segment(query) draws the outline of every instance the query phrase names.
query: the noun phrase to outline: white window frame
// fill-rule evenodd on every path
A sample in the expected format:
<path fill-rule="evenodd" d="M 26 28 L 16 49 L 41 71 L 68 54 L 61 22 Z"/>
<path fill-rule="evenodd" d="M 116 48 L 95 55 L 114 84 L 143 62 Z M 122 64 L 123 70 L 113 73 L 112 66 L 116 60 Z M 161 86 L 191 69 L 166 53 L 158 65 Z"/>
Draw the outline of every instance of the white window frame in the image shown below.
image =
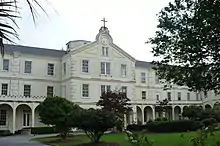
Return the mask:
<path fill-rule="evenodd" d="M 141 93 L 142 97 L 142 100 L 146 100 L 147 96 L 147 92 L 146 91 L 142 91 Z"/>
<path fill-rule="evenodd" d="M 6 83 L 2 83 L 1 86 L 1 95 L 7 96 L 8 94 L 8 84 Z M 3 89 L 4 86 L 2 85 L 7 85 L 7 88 L 5 89 Z M 6 92 L 6 94 L 2 94 L 5 93 Z"/>
<path fill-rule="evenodd" d="M 54 95 L 54 87 L 52 86 L 47 86 L 47 97 L 53 97 Z M 52 90 L 51 91 L 51 89 L 52 89 Z"/>
<path fill-rule="evenodd" d="M 103 92 L 107 92 L 111 91 L 111 85 L 101 85 L 101 95 Z"/>
<path fill-rule="evenodd" d="M 127 65 L 125 64 L 121 64 L 121 76 L 123 77 L 127 76 Z"/>
<path fill-rule="evenodd" d="M 167 92 L 167 98 L 170 102 L 172 99 L 172 93 L 171 92 Z"/>
<path fill-rule="evenodd" d="M 159 77 L 157 73 L 155 73 L 155 83 L 158 84 L 160 83 Z"/>
<path fill-rule="evenodd" d="M 31 85 L 24 84 L 26 85 L 24 85 L 24 89 L 23 93 L 25 97 L 30 97 L 31 95 Z M 28 86 L 29 88 L 30 89 L 27 88 Z M 26 88 L 25 89 L 25 87 L 26 87 Z"/>
<path fill-rule="evenodd" d="M 65 97 L 66 97 L 66 85 L 63 85 L 62 88 L 62 96 Z"/>
<path fill-rule="evenodd" d="M 32 71 L 32 61 L 25 61 L 24 66 L 24 73 L 30 74 Z M 31 64 L 28 64 L 29 63 Z"/>
<path fill-rule="evenodd" d="M 6 127 L 8 123 L 7 122 L 8 118 L 7 111 L 6 109 L 0 109 L 0 127 Z M 2 115 L 2 111 L 6 112 L 4 113 L 6 114 Z M 5 123 L 3 126 L 2 123 L 2 122 L 6 122 Z M 5 121 L 3 121 L 3 120 L 4 120 Z"/>
<path fill-rule="evenodd" d="M 177 100 L 180 101 L 182 100 L 181 93 L 182 92 L 178 92 L 177 95 Z"/>
<path fill-rule="evenodd" d="M 121 91 L 127 95 L 127 86 L 122 86 L 121 89 Z"/>
<path fill-rule="evenodd" d="M 82 59 L 82 72 L 85 73 L 89 73 L 89 60 L 84 59 L 83 61 Z"/>
<path fill-rule="evenodd" d="M 200 94 L 198 93 L 196 93 L 196 99 L 197 101 L 202 100 L 200 98 Z"/>
<path fill-rule="evenodd" d="M 158 92 L 156 95 L 156 100 L 159 101 L 160 100 L 160 96 Z"/>
<path fill-rule="evenodd" d="M 141 83 L 146 83 L 146 73 L 145 72 L 141 72 Z"/>
<path fill-rule="evenodd" d="M 48 63 L 47 68 L 47 75 L 52 76 L 56 75 L 55 74 L 54 70 L 55 72 L 55 64 L 53 63 Z M 52 66 L 50 66 L 50 65 L 54 65 L 53 66 L 53 69 Z M 51 67 L 52 68 L 49 68 L 49 66 Z"/>
<path fill-rule="evenodd" d="M 110 75 L 111 74 L 111 63 L 110 62 L 101 62 L 101 64 L 100 64 L 100 70 L 102 75 Z M 108 69 L 107 67 L 109 67 Z M 108 66 L 109 65 L 109 66 Z"/>
<path fill-rule="evenodd" d="M 9 71 L 10 64 L 10 60 L 8 59 L 3 59 L 3 65 L 2 70 L 5 71 Z M 4 63 L 8 62 L 7 63 L 7 64 Z"/>
<path fill-rule="evenodd" d="M 187 101 L 190 101 L 191 99 L 191 97 L 190 92 L 187 92 Z"/>
<path fill-rule="evenodd" d="M 82 97 L 84 98 L 88 98 L 89 96 L 89 84 L 82 84 Z"/>
<path fill-rule="evenodd" d="M 63 75 L 66 76 L 66 62 L 63 62 Z"/>
<path fill-rule="evenodd" d="M 105 57 L 109 56 L 109 47 L 105 46 L 102 46 L 102 56 L 107 56 Z"/>

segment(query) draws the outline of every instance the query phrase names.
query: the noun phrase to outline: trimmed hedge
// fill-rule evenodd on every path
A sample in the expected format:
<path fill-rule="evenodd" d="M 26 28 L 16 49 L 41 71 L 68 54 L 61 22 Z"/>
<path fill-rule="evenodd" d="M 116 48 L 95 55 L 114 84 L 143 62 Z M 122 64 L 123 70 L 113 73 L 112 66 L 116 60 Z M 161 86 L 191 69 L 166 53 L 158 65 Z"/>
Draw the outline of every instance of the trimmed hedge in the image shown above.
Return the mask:
<path fill-rule="evenodd" d="M 47 126 L 49 127 L 38 127 L 24 128 L 25 129 L 31 129 L 31 134 L 48 134 L 59 133 L 56 129 L 55 127 L 51 127 Z"/>
<path fill-rule="evenodd" d="M 203 124 L 201 122 L 188 120 L 182 120 L 180 121 L 156 121 L 149 123 L 145 125 L 128 125 L 127 128 L 128 130 L 133 131 L 139 131 L 146 130 L 150 132 L 163 133 L 180 132 L 195 131 L 201 128 L 202 128 Z"/>
<path fill-rule="evenodd" d="M 0 130 L 0 136 L 9 136 L 13 134 L 8 130 Z"/>

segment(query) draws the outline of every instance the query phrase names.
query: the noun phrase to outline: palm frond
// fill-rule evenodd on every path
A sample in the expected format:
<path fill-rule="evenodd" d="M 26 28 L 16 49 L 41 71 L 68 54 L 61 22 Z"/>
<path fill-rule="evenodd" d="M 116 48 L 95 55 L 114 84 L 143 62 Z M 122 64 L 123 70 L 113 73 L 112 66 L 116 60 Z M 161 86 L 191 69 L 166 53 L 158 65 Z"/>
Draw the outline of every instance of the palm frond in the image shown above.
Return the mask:
<path fill-rule="evenodd" d="M 19 39 L 18 33 L 14 27 L 17 27 L 18 29 L 18 26 L 16 22 L 16 18 L 20 18 L 21 16 L 20 17 L 18 6 L 17 7 L 18 1 L 16 0 L 0 0 L 0 52 L 3 58 L 4 56 L 5 49 L 4 46 L 4 41 L 7 41 L 11 43 L 15 43 L 11 40 L 13 40 L 13 38 Z M 48 16 L 45 10 L 44 9 L 37 0 L 25 0 L 28 4 L 34 23 L 35 25 L 37 15 L 37 11 L 35 7 L 36 6 L 38 7 Z"/>

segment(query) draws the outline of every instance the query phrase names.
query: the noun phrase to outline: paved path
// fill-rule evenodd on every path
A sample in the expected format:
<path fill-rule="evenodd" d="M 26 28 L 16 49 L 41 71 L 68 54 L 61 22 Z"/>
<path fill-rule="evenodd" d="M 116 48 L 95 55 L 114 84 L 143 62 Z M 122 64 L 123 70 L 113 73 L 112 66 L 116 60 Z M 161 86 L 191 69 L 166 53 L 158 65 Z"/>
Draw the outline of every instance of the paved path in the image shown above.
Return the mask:
<path fill-rule="evenodd" d="M 4 137 L 0 137 L 0 146 L 47 146 L 47 145 L 39 143 L 34 141 L 29 141 L 33 138 L 35 138 L 35 136 L 29 136 L 21 135 L 17 135 L 15 136 L 10 136 Z"/>

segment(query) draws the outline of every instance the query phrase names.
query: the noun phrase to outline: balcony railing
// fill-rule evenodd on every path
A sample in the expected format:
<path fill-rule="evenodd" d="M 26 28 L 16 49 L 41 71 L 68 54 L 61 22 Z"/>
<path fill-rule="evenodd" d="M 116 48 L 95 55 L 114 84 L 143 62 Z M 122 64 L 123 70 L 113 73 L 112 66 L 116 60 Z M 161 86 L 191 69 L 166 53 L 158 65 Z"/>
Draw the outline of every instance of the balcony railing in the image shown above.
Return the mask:
<path fill-rule="evenodd" d="M 184 105 L 197 104 L 201 104 L 204 102 L 201 100 L 172 100 L 167 104 L 176 105 L 181 105 L 179 104 Z M 149 99 L 139 99 L 135 100 L 132 100 L 131 103 L 142 104 L 149 104 L 151 105 L 158 104 L 158 101 L 157 100 Z"/>
<path fill-rule="evenodd" d="M 0 101 L 23 101 L 36 102 L 40 102 L 45 101 L 43 100 L 47 97 L 45 96 L 34 96 L 26 97 L 22 95 L 18 96 L 20 95 L 15 96 L 17 95 L 10 95 L 4 96 L 6 95 L 0 95 Z"/>

